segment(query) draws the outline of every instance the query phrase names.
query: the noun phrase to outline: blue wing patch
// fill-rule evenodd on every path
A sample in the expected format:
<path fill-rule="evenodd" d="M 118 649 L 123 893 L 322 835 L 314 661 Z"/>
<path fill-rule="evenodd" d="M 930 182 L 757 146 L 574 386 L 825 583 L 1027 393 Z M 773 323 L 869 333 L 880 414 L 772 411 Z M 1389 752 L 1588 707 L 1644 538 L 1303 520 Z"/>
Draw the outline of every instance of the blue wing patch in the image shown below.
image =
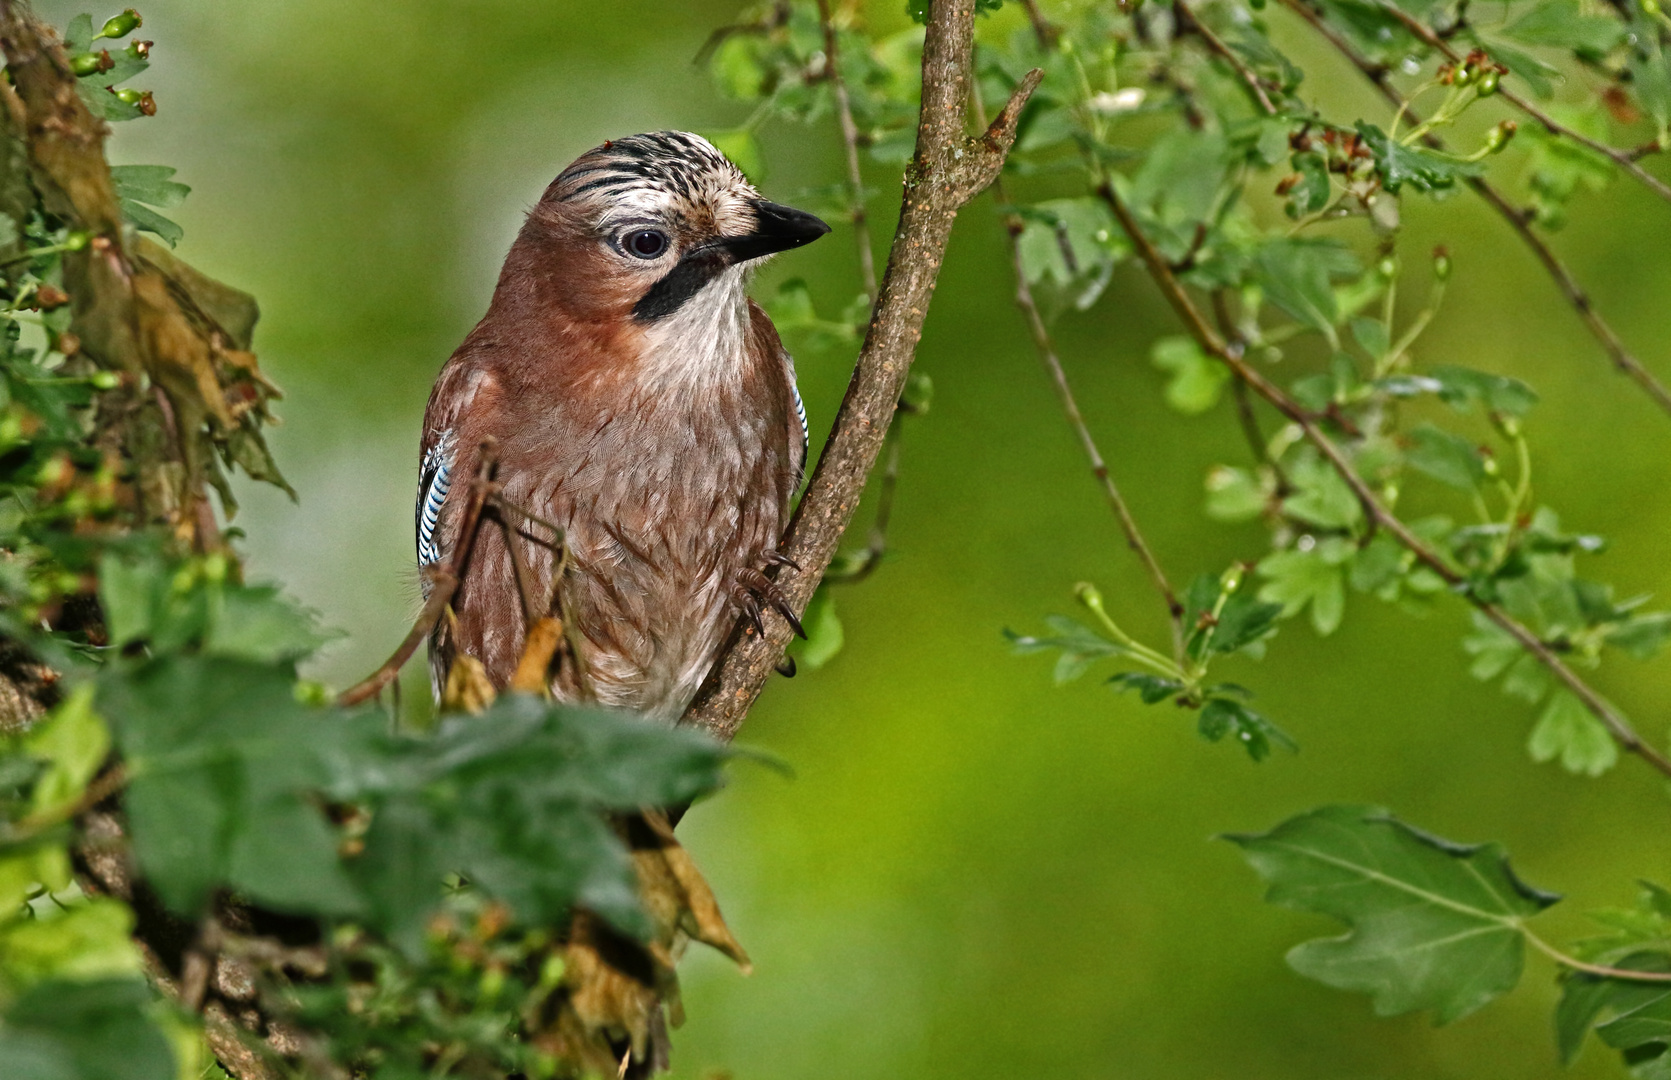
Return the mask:
<path fill-rule="evenodd" d="M 810 434 L 807 413 L 796 383 L 791 378 L 791 388 L 795 410 L 800 426 L 803 438 L 803 446 L 802 461 L 804 462 L 810 448 Z"/>
<path fill-rule="evenodd" d="M 428 565 L 441 561 L 437 535 L 440 512 L 450 488 L 454 451 L 453 431 L 449 430 L 442 434 L 423 460 L 418 502 L 415 509 L 418 560 L 420 565 Z"/>

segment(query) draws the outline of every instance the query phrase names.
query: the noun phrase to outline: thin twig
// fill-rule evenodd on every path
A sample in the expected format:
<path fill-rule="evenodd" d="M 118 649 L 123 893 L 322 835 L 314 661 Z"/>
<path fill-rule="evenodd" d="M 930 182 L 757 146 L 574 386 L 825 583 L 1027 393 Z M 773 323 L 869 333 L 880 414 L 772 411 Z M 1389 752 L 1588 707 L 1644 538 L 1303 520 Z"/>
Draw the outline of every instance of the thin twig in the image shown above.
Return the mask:
<path fill-rule="evenodd" d="M 877 292 L 877 279 L 863 190 L 863 181 L 858 152 L 859 133 L 853 118 L 848 90 L 839 70 L 839 43 L 828 0 L 818 0 L 819 17 L 825 41 L 825 69 L 835 97 L 837 118 L 843 143 L 850 197 L 849 216 L 855 232 L 862 280 L 867 300 L 874 302 Z"/>
<path fill-rule="evenodd" d="M 1307 440 L 1318 449 L 1353 491 L 1376 526 L 1385 529 L 1422 563 L 1545 666 L 1605 726 L 1619 746 L 1641 757 L 1661 773 L 1671 777 L 1671 759 L 1643 741 L 1625 717 L 1573 671 L 1538 636 L 1498 606 L 1478 595 L 1467 579 L 1410 530 L 1404 522 L 1385 507 L 1357 473 L 1343 451 L 1318 426 L 1310 413 L 1251 365 L 1214 330 L 1111 185 L 1104 182 L 1097 191 L 1116 216 L 1148 268 L 1149 273 L 1203 349 L 1231 368 L 1249 387 L 1300 428 Z"/>
<path fill-rule="evenodd" d="M 1499 87 L 1498 95 L 1556 135 L 1577 143 L 1615 162 L 1661 198 L 1671 201 L 1671 187 L 1638 165 L 1635 153 L 1603 143 L 1562 124 L 1508 87 Z M 1381 9 L 1395 18 L 1426 45 L 1440 52 L 1453 63 L 1461 64 L 1465 59 L 1421 20 L 1382 0 Z"/>
<path fill-rule="evenodd" d="M 1039 360 L 1049 377 L 1066 420 L 1076 436 L 1094 476 L 1115 515 L 1129 548 L 1138 556 L 1167 611 L 1175 661 L 1183 663 L 1185 636 L 1183 621 L 1185 609 L 1127 505 L 1084 418 L 1028 282 L 1020 246 L 1024 223 L 1018 215 L 1006 214 L 1004 222 L 1015 285 L 1014 298 L 1026 321 Z M 973 89 L 972 102 L 978 119 L 984 122 L 985 111 L 978 86 Z M 992 186 L 998 204 L 1009 204 L 1001 177 Z"/>
<path fill-rule="evenodd" d="M 1635 382 L 1666 413 L 1671 414 L 1671 390 L 1661 382 L 1630 352 L 1616 332 L 1594 309 L 1588 295 L 1553 251 L 1535 232 L 1527 215 L 1515 206 L 1493 186 L 1480 177 L 1470 177 L 1465 182 L 1492 206 L 1530 249 L 1552 278 L 1569 303 L 1604 348 L 1618 370 Z M 1284 4 L 1307 22 L 1366 77 L 1395 108 L 1408 110 L 1408 103 L 1390 81 L 1390 69 L 1367 59 L 1303 0 L 1283 0 Z M 1431 147 L 1442 150 L 1443 142 L 1430 134 L 1423 140 Z"/>
<path fill-rule="evenodd" d="M 978 137 L 966 136 L 968 89 L 971 77 L 975 0 L 937 0 L 931 5 L 922 54 L 922 92 L 915 154 L 905 173 L 901 216 L 853 377 L 822 454 L 779 549 L 793 564 L 782 566 L 775 581 L 795 611 L 803 611 L 835 553 L 878 456 L 907 379 L 957 211 L 995 179 L 1014 140 L 1021 111 L 1043 75 L 1037 69 L 1024 78 L 998 118 Z M 740 621 L 683 718 L 684 722 L 702 727 L 721 739 L 732 738 L 777 663 L 792 632 L 785 620 L 771 620 L 766 635 L 746 634 Z"/>
<path fill-rule="evenodd" d="M 1174 10 L 1202 40 L 1211 51 L 1226 61 L 1238 74 L 1262 109 L 1268 114 L 1274 115 L 1278 110 L 1266 92 L 1263 81 L 1221 38 L 1209 28 L 1183 0 L 1175 0 Z"/>
<path fill-rule="evenodd" d="M 483 439 L 479 449 L 477 475 L 471 486 L 451 560 L 444 566 L 437 566 L 430 570 L 431 591 L 424 607 L 408 634 L 387 661 L 368 677 L 338 696 L 337 705 L 345 707 L 359 704 L 374 697 L 396 677 L 417 649 L 431 634 L 450 602 L 462 578 L 467 560 L 477 532 L 483 508 L 492 493 L 492 473 L 497 461 L 497 447 L 494 439 Z"/>

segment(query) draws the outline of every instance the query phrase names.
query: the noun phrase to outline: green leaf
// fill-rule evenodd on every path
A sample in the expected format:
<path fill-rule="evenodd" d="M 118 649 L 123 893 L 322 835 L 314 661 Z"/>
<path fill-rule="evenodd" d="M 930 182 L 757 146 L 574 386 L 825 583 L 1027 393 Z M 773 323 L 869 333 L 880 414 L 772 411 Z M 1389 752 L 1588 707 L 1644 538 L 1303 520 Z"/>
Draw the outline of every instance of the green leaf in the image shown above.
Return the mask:
<path fill-rule="evenodd" d="M 1635 658 L 1645 660 L 1657 654 L 1671 638 L 1671 612 L 1652 612 L 1629 616 L 1607 632 L 1606 643 L 1620 648 Z"/>
<path fill-rule="evenodd" d="M 1484 464 L 1478 447 L 1467 440 L 1425 422 L 1411 431 L 1406 449 L 1406 459 L 1410 466 L 1438 481 L 1464 491 L 1474 492 L 1486 477 Z"/>
<path fill-rule="evenodd" d="M 65 52 L 71 55 L 88 51 L 94 39 L 95 30 L 93 26 L 91 16 L 87 14 L 78 14 L 69 21 L 65 31 L 63 40 Z"/>
<path fill-rule="evenodd" d="M 1606 1025 L 1609 1044 L 1621 1050 L 1631 1050 L 1641 1045 L 1661 1041 L 1657 1037 L 1671 1019 L 1671 987 L 1662 982 L 1640 982 L 1576 973 L 1563 978 L 1561 996 L 1555 1015 L 1557 1045 L 1563 1064 L 1570 1065 L 1576 1060 L 1590 1027 L 1605 1012 L 1626 1021 L 1617 1027 Z M 1628 970 L 1671 972 L 1671 959 L 1659 952 L 1640 952 L 1617 959 L 1610 965 Z"/>
<path fill-rule="evenodd" d="M 114 977 L 136 977 L 142 974 L 142 959 L 132 940 L 135 916 L 126 904 L 113 898 L 100 897 L 89 900 L 70 900 L 64 909 L 52 904 L 46 912 L 27 919 L 0 922 L 0 956 L 3 960 L 4 984 L 14 988 L 55 979 L 81 980 Z"/>
<path fill-rule="evenodd" d="M 1417 146 L 1407 146 L 1391 139 L 1376 125 L 1360 122 L 1356 126 L 1358 133 L 1375 158 L 1376 169 L 1386 190 L 1395 194 L 1406 184 L 1425 194 L 1448 190 L 1460 180 L 1478 175 L 1484 170 L 1480 164 L 1468 162 Z"/>
<path fill-rule="evenodd" d="M 1120 690 L 1136 690 L 1142 702 L 1147 705 L 1156 704 L 1169 699 L 1182 692 L 1184 688 L 1183 683 L 1175 679 L 1161 677 L 1153 674 L 1133 672 L 1120 672 L 1109 678 L 1109 682 L 1116 685 Z"/>
<path fill-rule="evenodd" d="M 1297 458 L 1289 471 L 1289 480 L 1296 491 L 1282 502 L 1285 513 L 1320 527 L 1331 529 L 1350 529 L 1362 519 L 1362 505 L 1351 488 L 1335 469 L 1316 455 L 1308 453 Z"/>
<path fill-rule="evenodd" d="M 154 997 L 144 981 L 136 978 L 79 982 L 57 981 L 37 984 L 10 1006 L 0 1027 L 0 1062 L 5 1062 L 6 1080 L 176 1080 L 174 1058 L 165 1037 L 146 1015 Z"/>
<path fill-rule="evenodd" d="M 1583 14 L 1578 0 L 1547 0 L 1501 31 L 1507 36 L 1524 44 L 1565 49 L 1592 57 L 1604 55 L 1618 45 L 1626 33 L 1626 26 L 1617 20 L 1601 16 Z"/>
<path fill-rule="evenodd" d="M 1366 318 L 1354 318 L 1349 325 L 1354 338 L 1372 360 L 1379 361 L 1384 358 L 1390 346 L 1389 336 L 1386 325 L 1379 320 Z"/>
<path fill-rule="evenodd" d="M 176 223 L 140 203 L 130 199 L 121 199 L 120 204 L 125 219 L 137 229 L 153 233 L 173 248 L 184 237 L 183 229 Z"/>
<path fill-rule="evenodd" d="M 1566 771 L 1594 777 L 1608 771 L 1617 762 L 1618 749 L 1607 730 L 1576 696 L 1562 689 L 1551 697 L 1529 738 L 1528 751 L 1535 762 L 1544 763 L 1558 759 Z"/>
<path fill-rule="evenodd" d="M 1330 538 L 1336 542 L 1324 541 L 1309 550 L 1288 549 L 1270 553 L 1258 565 L 1259 574 L 1267 580 L 1257 593 L 1260 600 L 1282 605 L 1284 616 L 1292 616 L 1310 604 L 1312 624 L 1318 634 L 1326 636 L 1338 628 L 1344 613 L 1345 592 L 1341 564 L 1350 552 L 1350 545 L 1341 545 L 1338 538 Z M 1345 547 L 1345 556 L 1339 549 Z"/>
<path fill-rule="evenodd" d="M 204 644 L 206 650 L 217 655 L 260 662 L 295 661 L 311 654 L 321 645 L 339 636 L 319 630 L 316 613 L 298 606 L 286 598 L 273 586 L 232 586 L 220 591 L 219 606 L 212 611 L 209 631 Z"/>
<path fill-rule="evenodd" d="M 1053 636 L 1033 636 L 1019 635 L 1007 630 L 1003 632 L 1018 656 L 1052 649 L 1062 651 L 1053 674 L 1058 686 L 1082 675 L 1093 660 L 1114 656 L 1124 656 L 1129 653 L 1125 648 L 1105 638 L 1072 619 L 1062 616 L 1046 616 L 1045 622 L 1054 632 Z"/>
<path fill-rule="evenodd" d="M 1244 591 L 1229 597 L 1221 610 L 1208 645 L 1209 651 L 1218 654 L 1233 653 L 1263 639 L 1273 632 L 1276 620 L 1284 614 L 1284 604 L 1264 602 L 1253 595 L 1251 591 Z"/>
<path fill-rule="evenodd" d="M 1251 520 L 1260 516 L 1267 506 L 1268 494 L 1263 483 L 1251 473 L 1240 468 L 1225 466 L 1216 466 L 1207 473 L 1205 484 L 1207 494 L 1205 510 L 1207 516 L 1219 521 L 1236 522 Z"/>
<path fill-rule="evenodd" d="M 1361 269 L 1350 251 L 1335 242 L 1279 239 L 1267 242 L 1259 249 L 1254 261 L 1255 276 L 1268 299 L 1301 323 L 1326 334 L 1331 332 L 1340 315 L 1332 283 L 1336 279 L 1356 276 Z"/>
<path fill-rule="evenodd" d="M 1440 1024 L 1460 1019 L 1514 987 L 1521 977 L 1524 945 L 1520 922 L 1560 899 L 1527 886 L 1514 875 L 1500 845 L 1460 846 L 1415 830 L 1375 807 L 1329 806 L 1294 817 L 1265 834 L 1232 836 L 1257 872 L 1271 884 L 1265 899 L 1281 906 L 1328 915 L 1351 927 L 1344 937 L 1301 943 L 1287 957 L 1295 971 L 1331 986 L 1371 994 L 1378 1016 L 1431 1008 Z"/>
<path fill-rule="evenodd" d="M 1477 403 L 1483 403 L 1487 410 L 1523 418 L 1537 403 L 1539 398 L 1531 387 L 1519 379 L 1460 367 L 1445 365 L 1433 369 L 1430 376 L 1436 381 L 1439 398 L 1460 412 L 1467 412 Z"/>
<path fill-rule="evenodd" d="M 119 197 L 162 209 L 169 209 L 181 205 L 191 190 L 190 186 L 171 180 L 177 171 L 174 167 L 150 165 L 110 166 L 110 173 Z"/>
<path fill-rule="evenodd" d="M 1290 190 L 1285 210 L 1290 218 L 1297 219 L 1322 210 L 1329 204 L 1332 188 L 1325 157 L 1313 151 L 1294 155 L 1290 161 L 1299 179 Z"/>
<path fill-rule="evenodd" d="M 1195 415 L 1206 411 L 1216 404 L 1223 388 L 1230 378 L 1229 369 L 1205 353 L 1193 338 L 1179 336 L 1159 339 L 1151 349 L 1151 362 L 1156 367 L 1171 374 L 1164 392 L 1165 400 L 1169 406 L 1187 415 Z"/>
<path fill-rule="evenodd" d="M 54 710 L 23 737 L 21 747 L 25 753 L 47 763 L 46 770 L 35 780 L 29 812 L 33 815 L 49 816 L 76 803 L 108 755 L 111 742 L 106 726 L 93 710 L 94 687 L 88 683 L 74 688 Z"/>
<path fill-rule="evenodd" d="M 1273 741 L 1293 752 L 1298 748 L 1291 738 L 1267 718 L 1232 698 L 1215 697 L 1208 700 L 1202 708 L 1198 723 L 1200 736 L 1215 743 L 1228 734 L 1242 744 L 1251 759 L 1256 762 L 1262 761 L 1269 756 Z"/>
<path fill-rule="evenodd" d="M 831 661 L 844 647 L 844 629 L 835 607 L 833 591 L 824 585 L 819 586 L 800 619 L 808 638 L 792 642 L 789 651 L 798 666 L 815 672 Z"/>

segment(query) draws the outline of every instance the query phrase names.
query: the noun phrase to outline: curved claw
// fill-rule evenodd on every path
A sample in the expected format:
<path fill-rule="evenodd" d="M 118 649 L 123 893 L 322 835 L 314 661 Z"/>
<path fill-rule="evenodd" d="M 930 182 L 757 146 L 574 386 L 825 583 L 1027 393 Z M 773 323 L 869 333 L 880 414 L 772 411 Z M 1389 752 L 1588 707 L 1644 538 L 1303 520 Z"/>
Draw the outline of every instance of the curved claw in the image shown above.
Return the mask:
<path fill-rule="evenodd" d="M 740 575 L 739 585 L 750 594 L 764 600 L 782 616 L 797 636 L 806 639 L 807 635 L 798 617 L 788 599 L 777 585 L 758 570 L 751 568 Z"/>
<path fill-rule="evenodd" d="M 786 566 L 797 571 L 801 571 L 801 566 L 787 555 L 777 550 L 766 551 L 761 557 L 767 566 Z"/>

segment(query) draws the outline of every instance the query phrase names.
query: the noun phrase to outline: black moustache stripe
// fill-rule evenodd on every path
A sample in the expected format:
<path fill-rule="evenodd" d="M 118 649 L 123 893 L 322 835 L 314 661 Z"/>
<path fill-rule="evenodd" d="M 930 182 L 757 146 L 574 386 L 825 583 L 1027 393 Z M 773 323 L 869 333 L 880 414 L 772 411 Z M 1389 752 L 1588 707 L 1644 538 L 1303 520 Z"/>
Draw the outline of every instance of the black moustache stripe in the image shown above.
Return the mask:
<path fill-rule="evenodd" d="M 734 262 L 732 256 L 722 248 L 704 247 L 691 251 L 670 271 L 652 286 L 633 308 L 633 316 L 642 321 L 650 321 L 671 315 L 681 307 Z"/>

